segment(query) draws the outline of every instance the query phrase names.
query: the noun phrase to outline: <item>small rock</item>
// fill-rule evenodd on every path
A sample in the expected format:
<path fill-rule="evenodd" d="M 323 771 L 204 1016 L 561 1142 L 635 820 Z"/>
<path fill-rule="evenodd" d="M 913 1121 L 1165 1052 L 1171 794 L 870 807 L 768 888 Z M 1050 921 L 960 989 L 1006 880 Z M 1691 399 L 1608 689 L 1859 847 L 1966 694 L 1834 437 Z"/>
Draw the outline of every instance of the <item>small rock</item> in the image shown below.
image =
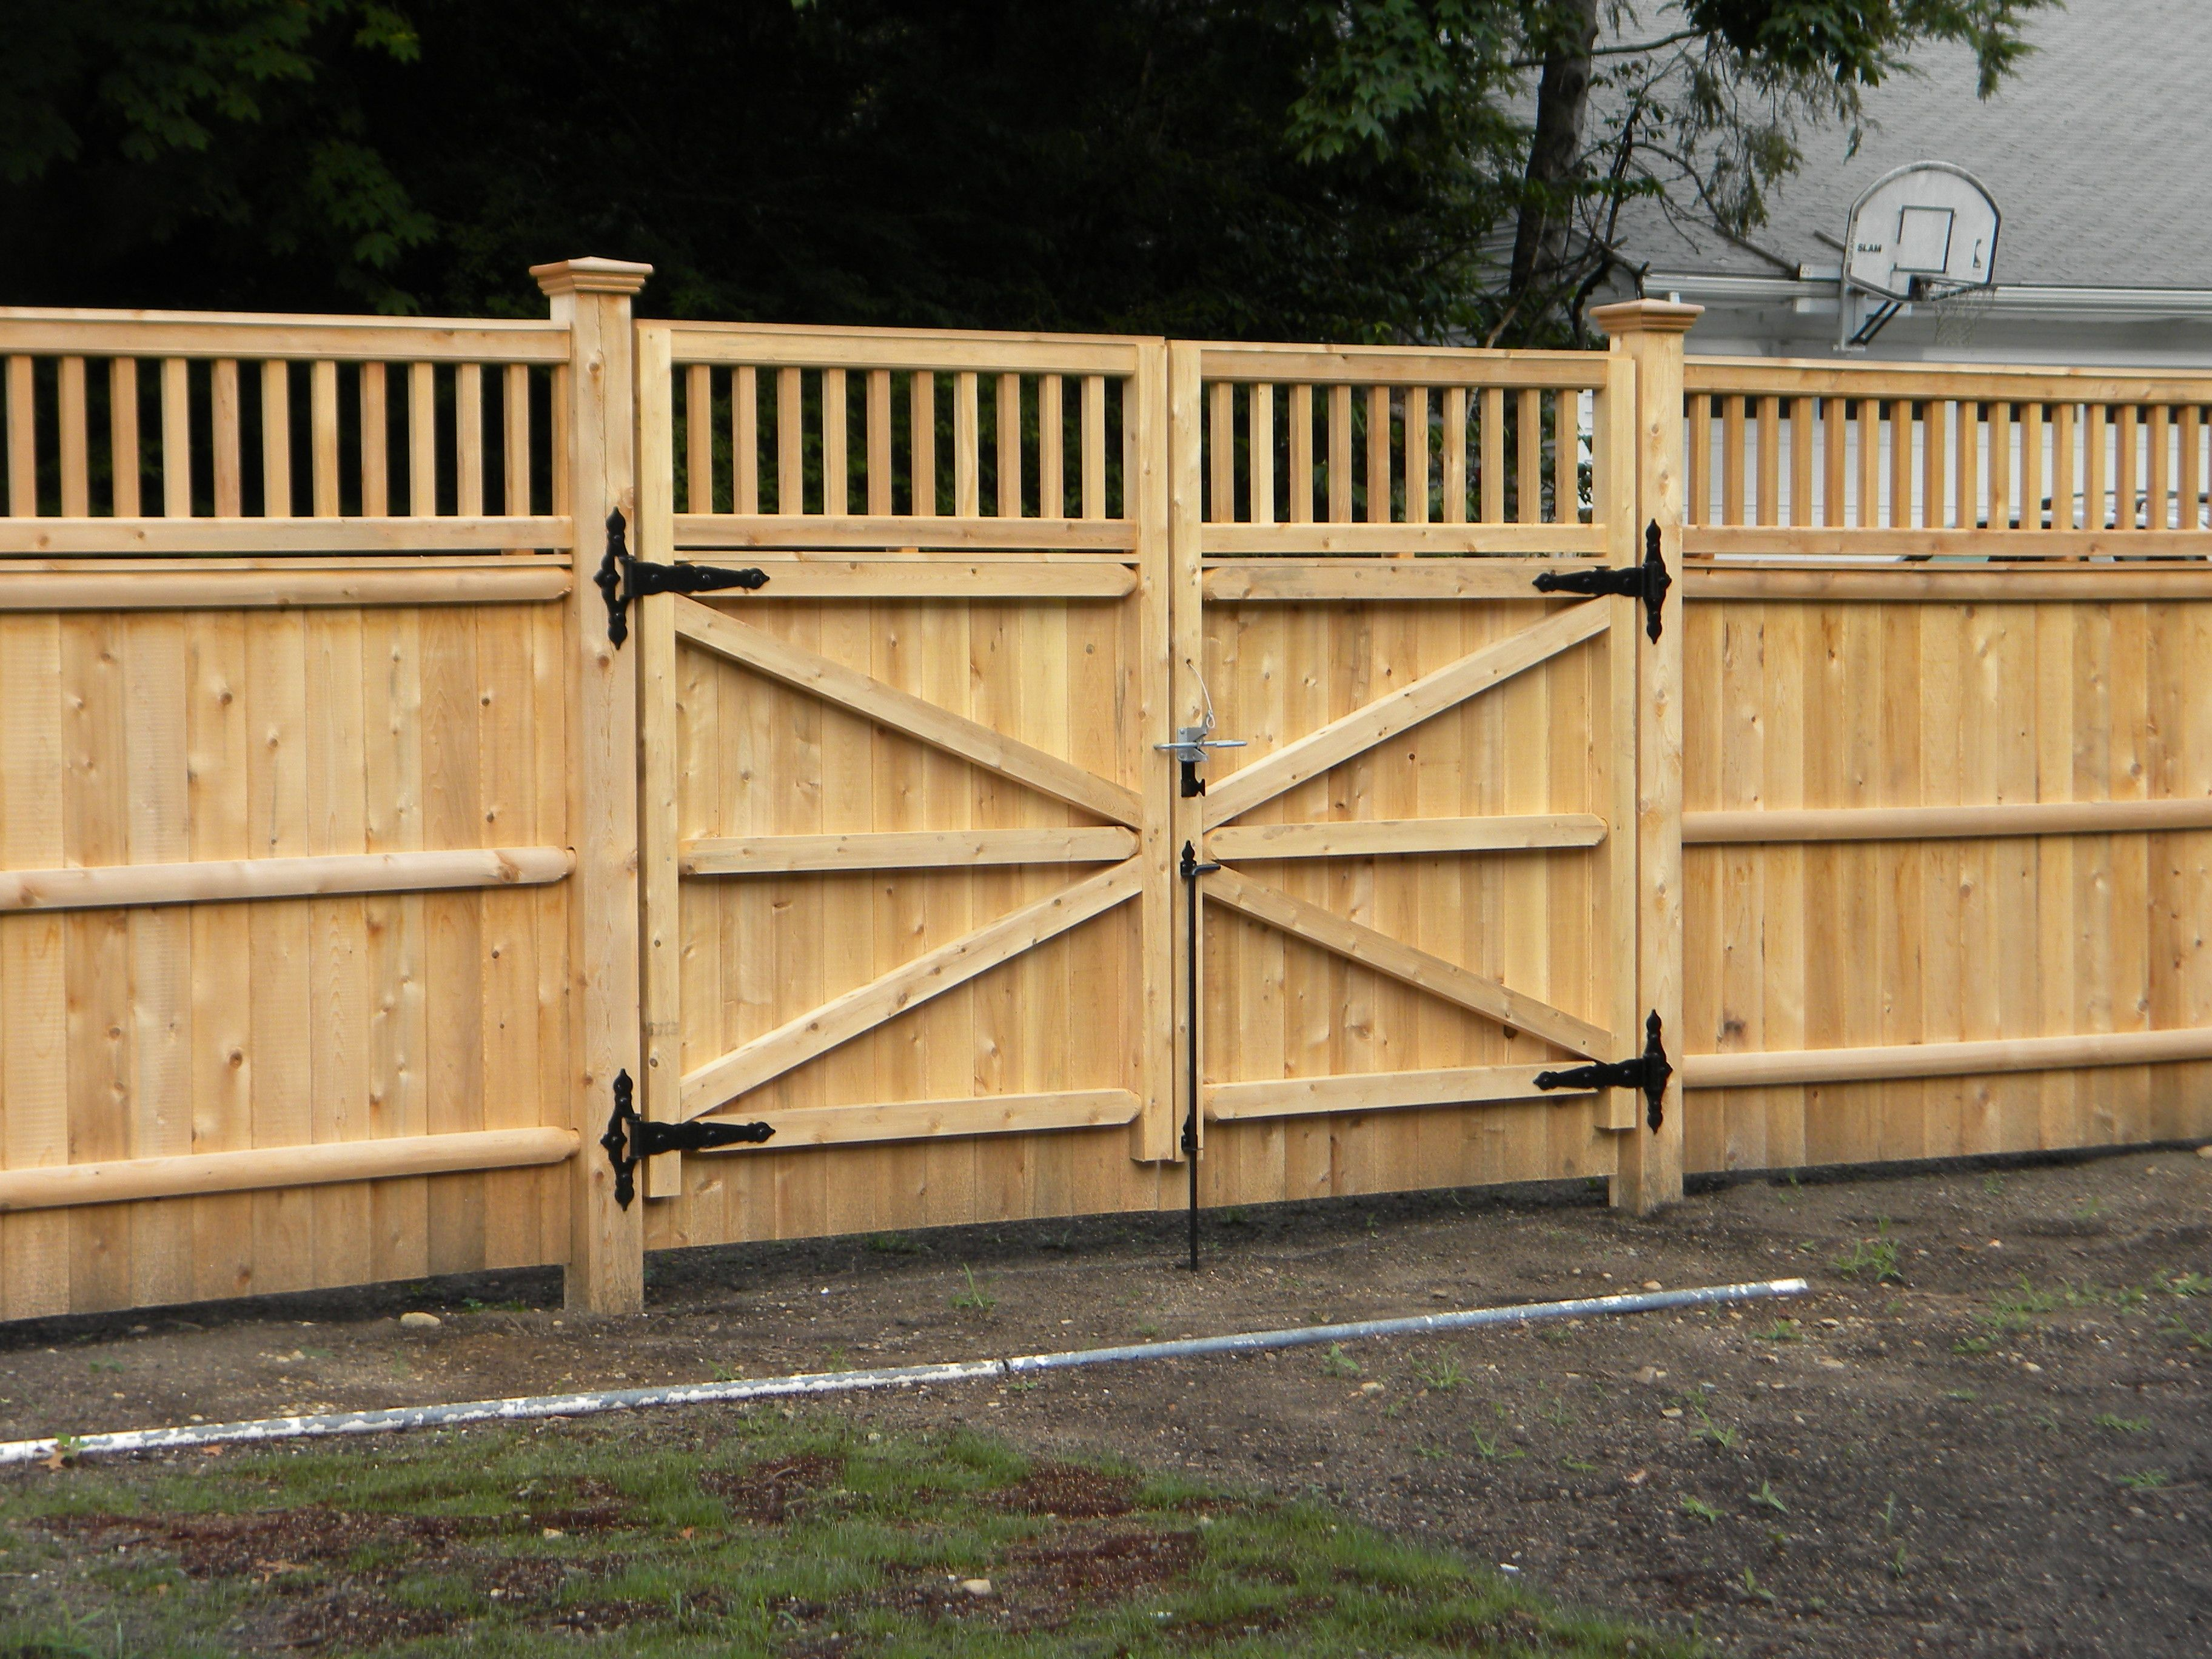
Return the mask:
<path fill-rule="evenodd" d="M 1667 1375 L 1664 1370 L 1647 1364 L 1635 1373 L 1634 1380 L 1640 1384 L 1650 1386 L 1656 1383 Z"/>
<path fill-rule="evenodd" d="M 2199 1146 L 2197 1150 L 2197 1155 L 2201 1158 L 2212 1159 L 2212 1143 Z"/>
<path fill-rule="evenodd" d="M 561 1528 L 548 1527 L 542 1529 L 541 1537 L 549 1540 L 561 1539 L 566 1535 Z"/>
<path fill-rule="evenodd" d="M 991 1581 L 987 1578 L 969 1578 L 960 1581 L 958 1587 L 963 1593 L 976 1598 L 988 1598 L 994 1596 L 995 1591 Z"/>
<path fill-rule="evenodd" d="M 1988 1242 L 1986 1248 L 1991 1249 L 2001 1249 L 2002 1247 L 2000 1240 L 1993 1238 Z"/>
<path fill-rule="evenodd" d="M 1820 1356 L 1816 1363 L 1824 1369 L 1840 1370 L 1846 1369 L 1845 1361 L 1829 1356 Z"/>
<path fill-rule="evenodd" d="M 1684 1414 L 1682 1408 L 1678 1407 L 1662 1408 L 1661 1414 L 1663 1419 L 1680 1419 Z"/>
<path fill-rule="evenodd" d="M 1378 1395 L 1384 1391 L 1384 1384 L 1376 1381 L 1370 1381 L 1361 1384 L 1359 1391 L 1363 1395 Z"/>
<path fill-rule="evenodd" d="M 402 1328 L 420 1329 L 436 1328 L 443 1323 L 437 1316 L 424 1311 L 410 1311 L 400 1315 L 398 1323 Z"/>
<path fill-rule="evenodd" d="M 1642 1288 L 1645 1291 L 1660 1291 L 1662 1287 L 1661 1282 L 1655 1279 L 1644 1281 Z"/>
<path fill-rule="evenodd" d="M 2044 1368 L 2038 1364 L 2031 1361 L 2022 1361 L 2022 1370 L 2031 1373 L 2040 1374 Z"/>

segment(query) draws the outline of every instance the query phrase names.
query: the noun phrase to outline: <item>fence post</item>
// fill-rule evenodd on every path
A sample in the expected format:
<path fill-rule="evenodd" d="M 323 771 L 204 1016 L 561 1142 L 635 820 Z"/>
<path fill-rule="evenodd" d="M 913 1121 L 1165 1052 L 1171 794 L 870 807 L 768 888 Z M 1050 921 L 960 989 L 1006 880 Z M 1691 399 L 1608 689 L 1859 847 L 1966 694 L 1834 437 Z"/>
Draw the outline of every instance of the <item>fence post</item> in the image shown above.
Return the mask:
<path fill-rule="evenodd" d="M 1636 527 L 1656 524 L 1662 556 L 1675 579 L 1662 608 L 1661 636 L 1639 651 L 1637 796 L 1638 872 L 1637 981 L 1638 1006 L 1659 1014 L 1674 1071 L 1662 1101 L 1662 1126 L 1656 1132 L 1640 1126 L 1621 1139 L 1611 1200 L 1615 1206 L 1644 1215 L 1683 1195 L 1683 1128 L 1680 1066 L 1687 1034 L 1683 1024 L 1682 853 L 1683 665 L 1682 569 L 1684 337 L 1703 310 L 1692 305 L 1643 299 L 1594 308 L 1589 316 L 1636 364 Z"/>
<path fill-rule="evenodd" d="M 648 264 L 586 258 L 531 268 L 557 321 L 570 328 L 571 356 L 556 395 L 556 434 L 565 431 L 566 455 L 556 454 L 556 477 L 565 467 L 565 509 L 574 521 L 574 567 L 566 625 L 568 733 L 568 827 L 575 857 L 568 908 L 571 1120 L 582 1138 L 574 1170 L 564 1298 L 569 1310 L 592 1313 L 632 1313 L 642 1308 L 642 1206 L 617 1206 L 611 1170 L 596 1145 L 611 1107 L 611 1086 L 618 1071 L 640 1069 L 640 1005 L 636 687 L 631 663 L 609 641 L 605 605 L 590 574 L 607 516 L 617 509 L 635 521 L 635 396 L 631 299 L 653 270 Z"/>

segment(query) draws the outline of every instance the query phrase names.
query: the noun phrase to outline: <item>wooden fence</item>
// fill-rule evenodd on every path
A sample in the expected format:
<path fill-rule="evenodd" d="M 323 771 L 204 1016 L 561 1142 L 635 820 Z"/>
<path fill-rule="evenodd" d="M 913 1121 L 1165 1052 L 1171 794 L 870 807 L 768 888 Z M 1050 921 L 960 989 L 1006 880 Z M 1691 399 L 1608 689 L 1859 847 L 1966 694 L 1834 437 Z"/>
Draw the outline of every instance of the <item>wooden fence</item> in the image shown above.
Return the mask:
<path fill-rule="evenodd" d="M 641 267 L 585 259 L 540 270 L 552 316 L 522 323 L 0 311 L 7 490 L 0 580 L 0 1316 L 20 1317 L 510 1265 L 564 1264 L 577 1307 L 635 1307 L 645 1248 L 1179 1204 L 1189 1136 L 1209 1205 L 1565 1175 L 1601 1178 L 1637 1209 L 1679 1194 L 1683 1172 L 2212 1134 L 2212 977 L 2197 921 L 2212 891 L 2209 378 L 1683 361 L 1694 308 L 1641 302 L 1601 312 L 1610 352 L 1528 354 L 631 322 Z M 598 1144 L 623 1073 L 652 1121 L 760 1121 L 769 1143 L 649 1158 L 627 1206 Z M 1636 1054 L 1655 1015 L 1678 1071 L 1659 1101 L 1537 1076 Z M 757 568 L 764 586 L 623 598 L 610 526 L 649 565 Z M 1662 603 L 1571 589 L 1650 544 L 1674 578 Z M 1202 928 L 1192 984 L 1187 879 Z"/>
<path fill-rule="evenodd" d="M 2204 672 L 2212 604 L 2203 491 L 2212 376 L 1691 360 L 1686 378 L 1690 501 L 1684 840 L 1689 1164 L 1706 1170 L 2124 1143 L 2212 1134 L 2212 973 L 2202 925 L 2212 890 L 2212 690 Z"/>

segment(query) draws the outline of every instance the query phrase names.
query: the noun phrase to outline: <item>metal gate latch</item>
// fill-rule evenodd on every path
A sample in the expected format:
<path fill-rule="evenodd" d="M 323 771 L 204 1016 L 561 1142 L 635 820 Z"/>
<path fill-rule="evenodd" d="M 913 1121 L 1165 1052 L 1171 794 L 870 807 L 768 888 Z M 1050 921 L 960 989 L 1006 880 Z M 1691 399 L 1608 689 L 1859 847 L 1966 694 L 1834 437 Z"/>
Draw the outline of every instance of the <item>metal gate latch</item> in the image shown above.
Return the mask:
<path fill-rule="evenodd" d="M 636 559 L 627 550 L 624 517 L 617 508 L 606 520 L 607 539 L 605 555 L 593 580 L 602 592 L 609 612 L 608 635 L 618 649 L 628 637 L 627 609 L 630 603 L 659 592 L 692 593 L 732 588 L 758 590 L 770 580 L 764 571 L 757 568 L 731 568 L 694 564 L 665 564 Z"/>
<path fill-rule="evenodd" d="M 1540 1072 L 1532 1079 L 1537 1090 L 1631 1088 L 1640 1091 L 1647 1098 L 1647 1125 L 1655 1133 L 1662 1126 L 1662 1095 L 1674 1070 L 1663 1049 L 1661 1017 L 1653 1010 L 1646 1020 L 1647 1043 L 1640 1055 L 1620 1062 L 1595 1062 L 1565 1070 Z"/>
<path fill-rule="evenodd" d="M 614 1107 L 600 1143 L 615 1173 L 615 1196 L 618 1206 L 626 1211 L 635 1196 L 635 1172 L 641 1160 L 665 1152 L 708 1150 L 727 1146 L 764 1143 L 776 1133 L 771 1124 L 763 1121 L 744 1123 L 697 1120 L 673 1124 L 643 1119 L 635 1109 L 633 1081 L 624 1068 L 612 1083 Z"/>
<path fill-rule="evenodd" d="M 1673 581 L 1660 552 L 1661 532 L 1655 520 L 1646 528 L 1646 556 L 1641 564 L 1622 568 L 1604 568 L 1540 573 L 1534 578 L 1534 585 L 1539 592 L 1571 593 L 1585 596 L 1620 595 L 1640 600 L 1646 610 L 1648 637 L 1656 643 L 1662 636 L 1662 605 Z"/>
<path fill-rule="evenodd" d="M 1180 795 L 1186 799 L 1202 796 L 1206 793 L 1206 781 L 1198 775 L 1197 768 L 1205 763 L 1207 750 L 1246 746 L 1246 739 L 1217 739 L 1208 737 L 1213 726 L 1210 719 L 1203 725 L 1178 727 L 1176 741 L 1154 744 L 1155 750 L 1175 756 L 1181 766 Z"/>

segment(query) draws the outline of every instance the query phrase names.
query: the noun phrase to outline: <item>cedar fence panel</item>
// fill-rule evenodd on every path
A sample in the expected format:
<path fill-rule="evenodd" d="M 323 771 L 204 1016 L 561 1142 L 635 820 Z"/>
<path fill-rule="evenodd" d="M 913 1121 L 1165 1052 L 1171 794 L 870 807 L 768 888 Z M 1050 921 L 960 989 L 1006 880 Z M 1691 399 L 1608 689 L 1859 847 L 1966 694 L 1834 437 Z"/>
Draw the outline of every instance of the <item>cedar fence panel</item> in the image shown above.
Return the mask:
<path fill-rule="evenodd" d="M 0 551 L 0 1316 L 19 1318 L 568 1260 L 574 1130 L 568 1105 L 570 830 L 563 598 L 572 588 L 566 430 L 570 331 L 555 325 L 12 311 L 2 313 L 7 494 Z"/>
<path fill-rule="evenodd" d="M 2207 376 L 1691 360 L 1686 405 L 1691 506 L 1684 810 L 1690 1167 L 1750 1168 L 2124 1144 L 2212 1134 L 2212 974 L 2197 925 L 2212 888 L 2212 714 L 2203 668 L 2212 623 L 2212 533 L 2205 526 Z"/>

